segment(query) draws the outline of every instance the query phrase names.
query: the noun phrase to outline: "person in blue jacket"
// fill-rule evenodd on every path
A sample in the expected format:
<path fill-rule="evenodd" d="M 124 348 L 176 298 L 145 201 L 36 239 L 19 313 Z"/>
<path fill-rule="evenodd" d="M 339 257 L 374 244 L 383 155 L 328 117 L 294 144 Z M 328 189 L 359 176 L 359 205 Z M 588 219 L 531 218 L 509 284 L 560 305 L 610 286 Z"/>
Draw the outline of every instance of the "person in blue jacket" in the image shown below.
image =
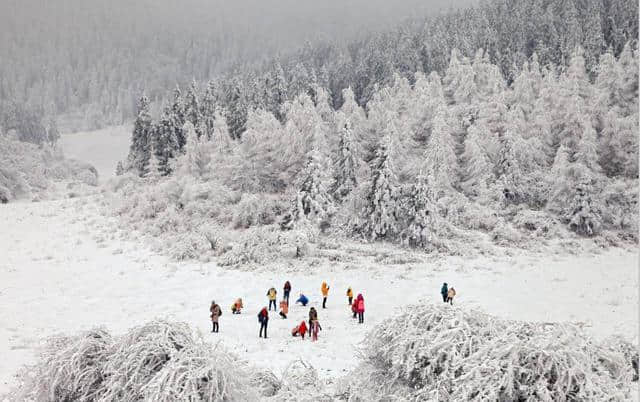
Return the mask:
<path fill-rule="evenodd" d="M 300 295 L 297 301 L 296 300 L 296 304 L 299 303 L 303 304 L 302 305 L 302 306 L 306 306 L 307 305 L 309 301 L 307 297 L 304 294 L 300 293 Z"/>
<path fill-rule="evenodd" d="M 447 303 L 448 293 L 448 285 L 447 283 L 443 283 L 441 290 L 441 294 L 443 299 L 443 302 Z"/>

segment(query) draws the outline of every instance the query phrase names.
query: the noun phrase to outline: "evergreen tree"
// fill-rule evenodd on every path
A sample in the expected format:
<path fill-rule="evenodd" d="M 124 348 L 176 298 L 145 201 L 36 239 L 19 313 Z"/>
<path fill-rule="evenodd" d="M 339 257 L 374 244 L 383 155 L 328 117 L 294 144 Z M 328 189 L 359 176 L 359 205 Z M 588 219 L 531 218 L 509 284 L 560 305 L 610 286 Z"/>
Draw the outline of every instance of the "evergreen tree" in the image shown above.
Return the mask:
<path fill-rule="evenodd" d="M 412 247 L 426 248 L 432 241 L 434 228 L 437 217 L 436 207 L 431 197 L 426 177 L 420 174 L 404 193 L 402 199 L 402 220 L 403 220 L 401 237 L 404 243 Z"/>
<path fill-rule="evenodd" d="M 450 126 L 447 117 L 446 107 L 441 105 L 437 110 L 436 115 L 434 119 L 432 132 L 424 154 L 424 173 L 429 183 L 435 187 L 434 196 L 436 200 L 445 194 L 453 190 L 454 185 L 457 181 L 458 167 L 457 158 L 455 152 L 455 145 Z"/>
<path fill-rule="evenodd" d="M 185 110 L 184 103 L 180 89 L 177 85 L 174 90 L 173 97 L 173 101 L 171 107 L 171 112 L 169 116 L 171 120 L 171 127 L 173 127 L 174 135 L 177 140 L 178 145 L 181 151 L 187 141 L 184 135 L 183 128 L 186 120 L 185 117 Z"/>
<path fill-rule="evenodd" d="M 197 84 L 195 80 L 193 80 L 189 88 L 185 97 L 184 107 L 184 111 L 185 119 L 191 122 L 196 129 L 196 132 L 202 120 L 201 115 L 201 110 L 199 102 Z M 198 135 L 201 135 L 205 133 L 198 132 Z"/>
<path fill-rule="evenodd" d="M 156 155 L 155 147 L 151 146 L 150 155 L 148 163 L 145 169 L 144 178 L 148 179 L 150 182 L 154 183 L 158 181 L 161 176 L 160 164 Z"/>
<path fill-rule="evenodd" d="M 362 230 L 363 234 L 373 240 L 384 238 L 391 239 L 399 233 L 398 210 L 399 212 L 397 181 L 391 157 L 393 144 L 391 136 L 387 135 L 381 140 L 374 160 L 372 164 L 372 176 L 365 202 L 366 202 L 362 218 L 363 223 Z"/>
<path fill-rule="evenodd" d="M 180 150 L 178 139 L 176 136 L 176 129 L 173 125 L 175 122 L 171 115 L 172 112 L 170 108 L 166 108 L 162 114 L 155 129 L 156 139 L 155 147 L 161 174 L 169 174 L 171 171 L 171 166 L 170 161 L 179 154 Z"/>
<path fill-rule="evenodd" d="M 135 173 L 141 176 L 145 173 L 145 167 L 146 167 L 150 156 L 150 152 L 152 131 L 152 121 L 149 108 L 149 100 L 144 94 L 140 99 L 138 105 L 138 113 L 134 125 L 130 149 L 128 159 L 128 166 L 135 171 Z"/>
<path fill-rule="evenodd" d="M 116 176 L 120 176 L 124 174 L 125 172 L 124 167 L 121 161 L 118 161 L 115 172 Z"/>
<path fill-rule="evenodd" d="M 200 141 L 194 126 L 190 121 L 187 121 L 183 127 L 184 135 L 186 139 L 185 149 L 185 153 L 182 159 L 183 169 L 185 173 L 194 177 L 199 178 L 203 177 L 207 171 L 211 156 L 208 147 L 208 141 L 203 138 L 203 141 Z"/>
<path fill-rule="evenodd" d="M 356 155 L 354 154 L 355 148 L 349 119 L 348 119 L 340 132 L 339 150 L 338 161 L 335 171 L 336 173 L 333 195 L 338 199 L 342 199 L 357 187 L 357 168 L 358 164 Z"/>
<path fill-rule="evenodd" d="M 209 81 L 207 87 L 200 103 L 200 113 L 202 117 L 202 122 L 204 123 L 205 131 L 207 138 L 211 138 L 213 134 L 214 125 L 215 119 L 215 114 L 217 110 L 216 99 L 216 87 L 214 81 Z"/>
<path fill-rule="evenodd" d="M 476 198 L 481 198 L 486 195 L 490 184 L 493 180 L 492 165 L 482 144 L 481 138 L 489 135 L 484 125 L 474 125 L 469 128 L 469 133 L 465 140 L 465 149 L 462 155 L 462 159 L 464 163 L 464 173 L 462 176 L 461 188 L 467 195 Z"/>
<path fill-rule="evenodd" d="M 296 198 L 296 202 L 292 214 L 293 220 L 298 221 L 307 218 L 322 226 L 333 212 L 333 206 L 326 187 L 326 174 L 323 170 L 322 155 L 314 148 L 307 157 L 306 165 L 302 173 L 302 180 L 299 186 Z"/>
<path fill-rule="evenodd" d="M 248 107 L 245 90 L 244 86 L 240 80 L 235 80 L 230 89 L 227 102 L 228 107 L 226 111 L 226 119 L 232 139 L 240 139 L 245 129 L 248 112 Z"/>

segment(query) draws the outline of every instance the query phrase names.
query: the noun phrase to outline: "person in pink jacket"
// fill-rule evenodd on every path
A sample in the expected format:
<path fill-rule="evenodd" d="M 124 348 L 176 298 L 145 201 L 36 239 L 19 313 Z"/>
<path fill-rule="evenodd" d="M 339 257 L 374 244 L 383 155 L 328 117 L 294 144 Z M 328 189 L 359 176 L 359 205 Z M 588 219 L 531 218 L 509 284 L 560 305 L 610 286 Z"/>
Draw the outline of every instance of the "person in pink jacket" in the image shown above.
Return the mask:
<path fill-rule="evenodd" d="M 355 302 L 356 304 L 356 309 L 358 316 L 359 323 L 362 324 L 364 321 L 364 310 L 365 312 L 364 299 L 362 295 L 363 294 L 358 294 L 358 295 Z"/>

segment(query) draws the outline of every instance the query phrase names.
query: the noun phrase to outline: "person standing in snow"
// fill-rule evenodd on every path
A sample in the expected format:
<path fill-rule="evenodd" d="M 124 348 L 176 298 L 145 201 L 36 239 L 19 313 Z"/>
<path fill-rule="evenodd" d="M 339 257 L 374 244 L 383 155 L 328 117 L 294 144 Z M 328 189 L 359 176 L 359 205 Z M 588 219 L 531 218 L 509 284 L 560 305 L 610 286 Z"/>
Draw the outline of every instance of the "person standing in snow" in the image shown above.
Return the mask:
<path fill-rule="evenodd" d="M 456 293 L 455 289 L 452 287 L 448 290 L 447 295 L 447 302 L 449 302 L 452 306 L 453 302 L 453 298 L 455 297 Z"/>
<path fill-rule="evenodd" d="M 317 341 L 318 339 L 318 334 L 320 330 L 322 330 L 318 320 L 314 319 L 312 322 L 310 330 L 311 337 L 311 341 Z"/>
<path fill-rule="evenodd" d="M 263 330 L 264 332 L 264 337 L 266 340 L 267 336 L 267 328 L 269 317 L 267 307 L 263 307 L 263 309 L 259 312 L 258 317 L 259 323 L 261 324 L 260 328 L 259 337 L 263 337 Z"/>
<path fill-rule="evenodd" d="M 286 301 L 288 305 L 289 302 L 289 298 L 291 290 L 291 285 L 289 281 L 287 280 L 284 285 L 284 298 Z"/>
<path fill-rule="evenodd" d="M 326 309 L 326 303 L 328 296 L 329 291 L 329 287 L 326 282 L 323 282 L 321 286 L 321 290 L 323 297 L 323 301 L 322 308 L 325 309 Z"/>
<path fill-rule="evenodd" d="M 280 303 L 280 310 L 281 310 L 279 314 L 283 319 L 285 319 L 287 318 L 288 310 L 288 303 L 284 298 Z"/>
<path fill-rule="evenodd" d="M 268 290 L 267 294 L 269 301 L 269 305 L 268 310 L 271 311 L 271 306 L 273 305 L 274 312 L 275 311 L 277 311 L 276 301 L 277 293 L 276 289 L 272 287 Z"/>
<path fill-rule="evenodd" d="M 441 288 L 441 293 L 443 301 L 444 302 L 446 303 L 447 302 L 448 294 L 448 287 L 447 283 L 443 283 L 442 287 Z"/>
<path fill-rule="evenodd" d="M 293 328 L 292 332 L 292 336 L 296 337 L 296 336 L 300 335 L 303 341 L 307 330 L 306 322 L 303 320 L 300 324 Z"/>
<path fill-rule="evenodd" d="M 311 307 L 309 311 L 309 325 L 308 327 L 310 331 L 311 329 L 313 320 L 317 320 L 318 318 L 317 312 L 315 308 L 313 307 Z"/>
<path fill-rule="evenodd" d="M 353 297 L 353 292 L 350 286 L 347 290 L 346 294 L 348 299 L 348 305 L 350 306 L 352 305 Z"/>
<path fill-rule="evenodd" d="M 303 305 L 301 306 L 305 306 L 307 305 L 309 300 L 308 299 L 304 294 L 300 293 L 300 295 L 297 301 L 296 300 L 296 304 L 299 303 Z"/>
<path fill-rule="evenodd" d="M 357 316 L 357 298 L 356 300 L 352 302 L 351 306 L 351 310 L 353 314 L 353 318 L 354 320 Z"/>
<path fill-rule="evenodd" d="M 358 294 L 356 301 L 357 308 L 356 309 L 358 316 L 359 323 L 362 324 L 364 321 L 364 310 L 365 312 L 364 299 L 362 295 L 363 294 Z"/>
<path fill-rule="evenodd" d="M 212 323 L 212 333 L 215 332 L 215 333 L 219 332 L 219 317 L 221 316 L 222 312 L 218 304 L 217 304 L 213 300 L 210 307 L 210 311 L 211 315 L 210 315 Z"/>
<path fill-rule="evenodd" d="M 232 314 L 241 314 L 241 311 L 243 307 L 243 303 L 241 298 L 239 298 L 231 305 Z"/>

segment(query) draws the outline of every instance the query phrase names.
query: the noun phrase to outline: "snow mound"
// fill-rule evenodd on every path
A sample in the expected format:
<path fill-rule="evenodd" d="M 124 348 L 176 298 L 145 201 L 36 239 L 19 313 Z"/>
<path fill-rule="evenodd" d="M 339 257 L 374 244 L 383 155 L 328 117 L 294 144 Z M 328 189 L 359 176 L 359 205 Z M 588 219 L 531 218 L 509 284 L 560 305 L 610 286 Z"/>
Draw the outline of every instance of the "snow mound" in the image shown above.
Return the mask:
<path fill-rule="evenodd" d="M 632 381 L 637 381 L 638 348 L 618 339 L 596 344 L 575 324 L 528 323 L 502 320 L 480 312 L 444 305 L 410 306 L 402 315 L 381 325 L 369 334 L 363 352 L 365 361 L 341 385 L 343 395 L 348 395 L 350 400 L 393 400 L 397 399 L 454 401 L 459 400 L 625 400 L 630 397 Z"/>
<path fill-rule="evenodd" d="M 9 395 L 9 400 L 22 401 L 28 400 L 83 401 L 125 401 L 144 400 L 165 401 L 188 400 L 221 401 L 254 400 L 258 397 L 247 380 L 249 374 L 245 366 L 234 356 L 222 349 L 208 344 L 198 337 L 194 337 L 187 324 L 154 321 L 131 330 L 123 336 L 113 338 L 103 330 L 95 330 L 72 337 L 60 337 L 51 339 L 45 346 L 39 363 L 34 367 L 24 371 L 21 386 Z"/>

